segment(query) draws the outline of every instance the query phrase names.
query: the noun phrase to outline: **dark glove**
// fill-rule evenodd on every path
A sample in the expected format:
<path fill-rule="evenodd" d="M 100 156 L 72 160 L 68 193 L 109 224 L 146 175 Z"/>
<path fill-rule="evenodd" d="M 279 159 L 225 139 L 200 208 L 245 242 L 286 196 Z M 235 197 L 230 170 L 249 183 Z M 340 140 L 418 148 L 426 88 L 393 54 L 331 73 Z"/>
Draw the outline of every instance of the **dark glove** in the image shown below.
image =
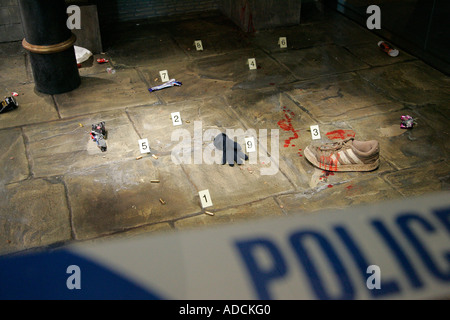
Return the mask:
<path fill-rule="evenodd" d="M 248 156 L 242 152 L 241 146 L 236 142 L 232 140 L 224 133 L 221 133 L 215 137 L 214 142 L 214 146 L 218 149 L 223 151 L 222 164 L 228 163 L 230 166 L 234 166 L 235 161 L 239 165 L 243 164 L 245 160 L 248 160 Z"/>

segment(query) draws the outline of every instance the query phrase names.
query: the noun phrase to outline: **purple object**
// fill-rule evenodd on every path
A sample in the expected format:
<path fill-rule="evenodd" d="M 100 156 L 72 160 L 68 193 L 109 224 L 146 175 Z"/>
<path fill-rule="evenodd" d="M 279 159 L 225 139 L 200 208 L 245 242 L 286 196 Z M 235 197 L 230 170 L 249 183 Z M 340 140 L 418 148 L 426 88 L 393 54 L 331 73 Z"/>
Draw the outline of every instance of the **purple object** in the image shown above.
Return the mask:
<path fill-rule="evenodd" d="M 400 128 L 404 129 L 408 129 L 413 127 L 415 123 L 415 121 L 411 116 L 407 115 L 404 115 L 400 117 L 402 121 L 400 125 Z"/>
<path fill-rule="evenodd" d="M 181 86 L 182 84 L 181 82 L 174 80 L 176 79 L 172 79 L 167 82 L 161 85 L 160 85 L 147 89 L 151 92 L 159 90 L 170 87 L 177 86 Z"/>

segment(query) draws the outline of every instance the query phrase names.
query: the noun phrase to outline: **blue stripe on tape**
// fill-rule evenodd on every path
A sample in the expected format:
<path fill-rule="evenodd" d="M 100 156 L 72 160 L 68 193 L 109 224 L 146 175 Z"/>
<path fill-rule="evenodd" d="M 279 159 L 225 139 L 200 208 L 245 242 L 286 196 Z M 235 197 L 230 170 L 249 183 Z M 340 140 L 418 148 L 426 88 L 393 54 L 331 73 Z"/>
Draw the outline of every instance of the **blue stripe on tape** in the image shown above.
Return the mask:
<path fill-rule="evenodd" d="M 60 250 L 49 252 L 0 257 L 0 300 L 44 300 L 55 299 L 59 300 L 78 299 L 104 299 L 113 300 L 146 299 L 157 300 L 164 299 L 161 295 L 154 293 L 119 274 L 98 263 L 85 258 L 67 250 Z M 73 286 L 79 284 L 79 289 Z"/>

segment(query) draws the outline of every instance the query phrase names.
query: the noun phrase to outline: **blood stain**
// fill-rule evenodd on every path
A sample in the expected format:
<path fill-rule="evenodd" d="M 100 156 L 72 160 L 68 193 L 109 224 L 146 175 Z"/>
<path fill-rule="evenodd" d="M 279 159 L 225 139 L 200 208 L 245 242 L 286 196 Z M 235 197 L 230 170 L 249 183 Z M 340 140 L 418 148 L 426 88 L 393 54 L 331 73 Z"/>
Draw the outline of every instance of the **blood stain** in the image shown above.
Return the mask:
<path fill-rule="evenodd" d="M 346 130 L 338 129 L 340 130 L 336 130 L 326 133 L 326 135 L 327 137 L 332 140 L 337 139 L 344 139 L 352 137 L 355 137 L 356 133 L 352 130 Z"/>
<path fill-rule="evenodd" d="M 277 122 L 278 126 L 283 130 L 286 131 L 290 131 L 295 135 L 283 141 L 285 142 L 284 147 L 289 147 L 291 140 L 296 139 L 299 137 L 297 132 L 299 131 L 295 129 L 291 123 L 292 119 L 289 115 L 294 116 L 294 113 L 292 112 L 284 106 L 283 109 L 285 119 L 283 119 Z"/>

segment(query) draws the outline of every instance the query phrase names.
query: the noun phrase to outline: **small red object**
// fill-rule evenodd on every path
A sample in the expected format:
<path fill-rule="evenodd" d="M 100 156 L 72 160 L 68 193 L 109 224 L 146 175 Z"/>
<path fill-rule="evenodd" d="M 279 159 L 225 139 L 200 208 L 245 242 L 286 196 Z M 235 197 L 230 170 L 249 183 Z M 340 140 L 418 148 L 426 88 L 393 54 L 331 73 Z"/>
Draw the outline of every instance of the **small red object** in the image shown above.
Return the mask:
<path fill-rule="evenodd" d="M 110 61 L 103 58 L 99 58 L 98 60 L 97 58 L 97 62 L 101 64 L 109 62 Z"/>
<path fill-rule="evenodd" d="M 388 54 L 390 56 L 394 57 L 398 56 L 399 52 L 397 49 L 393 48 L 390 44 L 383 41 L 379 41 L 378 44 L 381 50 Z"/>

